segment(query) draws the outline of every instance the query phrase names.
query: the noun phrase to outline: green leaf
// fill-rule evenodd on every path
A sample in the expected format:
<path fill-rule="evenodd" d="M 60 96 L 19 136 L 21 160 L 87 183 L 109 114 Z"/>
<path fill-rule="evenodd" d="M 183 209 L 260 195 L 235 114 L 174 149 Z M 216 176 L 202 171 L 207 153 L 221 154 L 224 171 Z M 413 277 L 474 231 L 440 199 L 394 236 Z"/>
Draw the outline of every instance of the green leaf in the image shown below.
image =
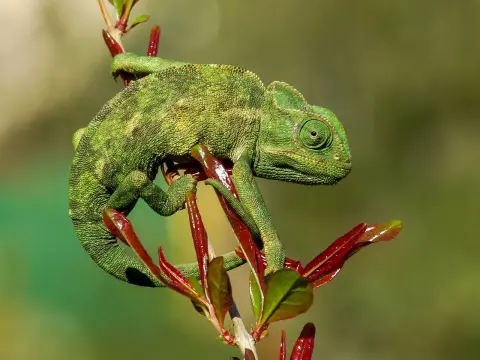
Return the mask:
<path fill-rule="evenodd" d="M 207 271 L 207 289 L 209 294 L 209 298 L 214 308 L 215 314 L 220 325 L 223 327 L 225 316 L 233 304 L 232 290 L 229 277 L 224 267 L 224 257 L 216 257 L 208 264 Z"/>
<path fill-rule="evenodd" d="M 389 241 L 394 239 L 400 232 L 402 228 L 402 222 L 398 220 L 393 220 L 383 224 L 377 224 L 368 226 L 365 232 L 361 237 L 358 242 L 370 242 L 370 243 L 382 241 Z"/>
<path fill-rule="evenodd" d="M 313 286 L 307 279 L 300 276 L 295 270 L 289 269 L 282 269 L 270 275 L 267 285 L 263 310 L 262 318 L 257 327 L 269 324 L 275 321 L 283 320 L 294 317 L 308 310 L 313 302 Z"/>
<path fill-rule="evenodd" d="M 250 284 L 250 297 L 252 306 L 257 322 L 259 321 L 261 313 L 263 301 L 263 295 L 260 289 L 257 279 L 254 274 L 255 273 L 251 272 L 249 280 Z"/>
<path fill-rule="evenodd" d="M 139 24 L 146 22 L 150 19 L 150 15 L 144 14 L 139 16 L 134 19 L 130 26 L 130 30 L 131 29 Z"/>
<path fill-rule="evenodd" d="M 122 14 L 123 10 L 123 6 L 125 2 L 125 0 L 113 0 L 113 4 L 116 10 L 118 18 L 120 18 Z"/>

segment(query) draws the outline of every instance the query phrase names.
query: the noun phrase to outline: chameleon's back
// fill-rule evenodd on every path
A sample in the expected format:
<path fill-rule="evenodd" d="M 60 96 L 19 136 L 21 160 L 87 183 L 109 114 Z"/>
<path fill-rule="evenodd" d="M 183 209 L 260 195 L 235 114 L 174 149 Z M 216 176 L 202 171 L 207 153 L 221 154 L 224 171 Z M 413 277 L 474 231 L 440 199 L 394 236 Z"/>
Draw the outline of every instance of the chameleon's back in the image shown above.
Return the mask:
<path fill-rule="evenodd" d="M 162 158 L 169 156 L 181 156 L 189 153 L 192 146 L 199 142 L 205 143 L 215 155 L 229 156 L 240 146 L 251 146 L 243 142 L 255 141 L 259 125 L 259 109 L 263 103 L 264 87 L 261 81 L 252 73 L 232 66 L 214 65 L 186 65 L 169 69 L 148 76 L 139 80 L 121 92 L 106 104 L 89 125 L 80 141 L 74 162 L 87 162 L 85 171 L 95 172 L 97 178 L 109 188 L 115 188 L 118 180 L 135 169 L 144 171 L 154 156 Z"/>
<path fill-rule="evenodd" d="M 119 181 L 133 170 L 148 171 L 154 157 L 162 159 L 171 156 L 182 156 L 188 154 L 193 146 L 200 142 L 208 146 L 215 155 L 230 156 L 240 147 L 253 147 L 259 127 L 259 109 L 263 103 L 264 86 L 254 73 L 231 66 L 217 65 L 186 65 L 179 67 L 174 67 L 148 76 L 137 81 L 119 93 L 103 107 L 86 129 L 78 145 L 72 168 L 71 187 L 75 188 L 80 178 L 93 176 L 106 188 L 115 189 Z"/>

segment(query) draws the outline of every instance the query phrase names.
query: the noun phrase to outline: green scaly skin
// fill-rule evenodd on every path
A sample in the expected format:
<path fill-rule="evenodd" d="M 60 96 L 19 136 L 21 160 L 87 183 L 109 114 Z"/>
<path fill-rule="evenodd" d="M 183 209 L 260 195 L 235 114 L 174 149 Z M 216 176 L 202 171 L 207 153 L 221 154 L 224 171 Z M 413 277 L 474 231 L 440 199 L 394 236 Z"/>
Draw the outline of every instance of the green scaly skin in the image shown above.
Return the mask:
<path fill-rule="evenodd" d="M 251 228 L 263 241 L 267 262 L 267 274 L 283 267 L 285 254 L 254 178 L 258 177 L 310 185 L 333 185 L 350 173 L 351 157 L 344 129 L 333 113 L 327 109 L 310 105 L 298 91 L 288 84 L 276 81 L 267 86 L 252 72 L 228 65 L 199 65 L 122 53 L 114 58 L 111 71 L 117 76 L 122 70 L 140 78 L 107 102 L 87 127 L 76 132 L 73 142 L 76 149 L 71 170 L 69 197 L 70 201 L 70 214 L 76 231 L 85 250 L 100 267 L 120 280 L 143 286 L 163 286 L 150 273 L 143 264 L 120 247 L 115 238 L 104 225 L 102 215 L 107 207 L 129 214 L 140 197 L 158 214 L 168 216 L 184 208 L 185 194 L 189 191 L 196 191 L 196 180 L 190 175 L 181 176 L 171 184 L 166 192 L 153 183 L 162 161 L 191 162 L 191 149 L 198 144 L 204 144 L 218 158 L 230 158 L 233 162 L 232 176 L 241 200 L 226 196 L 236 209 L 242 209 Z M 237 267 L 245 262 L 232 252 L 224 255 L 227 271 Z M 198 265 L 194 263 L 177 266 L 187 277 L 198 276 Z M 216 188 L 220 185 L 210 181 Z"/>

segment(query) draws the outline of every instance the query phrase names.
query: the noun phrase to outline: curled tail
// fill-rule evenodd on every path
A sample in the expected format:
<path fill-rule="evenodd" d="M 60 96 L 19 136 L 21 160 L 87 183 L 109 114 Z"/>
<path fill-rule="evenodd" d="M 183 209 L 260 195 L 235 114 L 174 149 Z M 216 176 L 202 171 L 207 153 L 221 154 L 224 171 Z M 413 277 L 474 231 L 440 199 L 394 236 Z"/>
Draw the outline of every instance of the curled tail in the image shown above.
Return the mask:
<path fill-rule="evenodd" d="M 151 287 L 164 287 L 165 285 L 152 275 L 146 266 L 139 260 L 122 248 L 115 238 L 102 223 L 90 222 L 78 222 L 74 221 L 76 231 L 84 248 L 97 265 L 105 271 L 120 280 L 140 286 Z M 225 263 L 225 269 L 229 271 L 245 263 L 245 261 L 239 257 L 233 251 L 223 255 Z M 198 265 L 196 262 L 175 266 L 181 273 L 188 278 L 192 276 L 199 278 L 199 272 Z"/>
<path fill-rule="evenodd" d="M 109 231 L 103 223 L 103 212 L 111 195 L 104 186 L 99 183 L 95 173 L 101 163 L 96 155 L 96 150 L 89 139 L 89 129 L 81 129 L 76 132 L 73 141 L 74 146 L 77 151 L 73 161 L 71 170 L 69 196 L 70 214 L 77 234 L 83 247 L 97 265 L 105 271 L 122 281 L 141 286 L 152 287 L 160 287 L 164 286 L 133 253 L 129 255 L 129 251 L 120 245 L 117 240 Z M 224 255 L 225 269 L 230 270 L 241 265 L 245 262 L 232 251 Z M 175 266 L 178 270 L 188 278 L 192 276 L 199 277 L 199 271 L 197 262 Z"/>
<path fill-rule="evenodd" d="M 160 287 L 164 285 L 150 273 L 147 267 L 139 260 L 127 253 L 126 249 L 122 248 L 115 237 L 110 233 L 103 224 L 94 222 L 76 223 L 74 222 L 77 234 L 85 250 L 96 264 L 105 271 L 120 280 L 136 285 L 150 287 Z"/>

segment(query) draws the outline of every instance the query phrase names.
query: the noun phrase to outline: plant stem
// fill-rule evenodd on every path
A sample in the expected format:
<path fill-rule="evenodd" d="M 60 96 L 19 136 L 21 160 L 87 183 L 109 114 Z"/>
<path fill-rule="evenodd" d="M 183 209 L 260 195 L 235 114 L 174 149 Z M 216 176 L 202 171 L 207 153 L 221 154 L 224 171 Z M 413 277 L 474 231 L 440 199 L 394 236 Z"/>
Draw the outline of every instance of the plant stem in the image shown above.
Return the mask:
<path fill-rule="evenodd" d="M 255 359 L 256 360 L 258 359 L 255 343 L 253 338 L 247 330 L 244 324 L 234 299 L 233 300 L 233 304 L 229 310 L 229 314 L 233 324 L 234 330 L 235 340 L 234 338 L 235 343 L 241 351 L 243 355 L 248 348 L 254 355 Z M 212 245 L 207 237 L 208 255 L 210 260 L 216 257 L 215 252 Z"/>
<path fill-rule="evenodd" d="M 98 3 L 103 17 L 106 25 L 107 25 L 107 28 L 109 28 L 113 27 L 112 23 L 110 19 L 109 15 L 103 0 L 98 0 Z"/>

